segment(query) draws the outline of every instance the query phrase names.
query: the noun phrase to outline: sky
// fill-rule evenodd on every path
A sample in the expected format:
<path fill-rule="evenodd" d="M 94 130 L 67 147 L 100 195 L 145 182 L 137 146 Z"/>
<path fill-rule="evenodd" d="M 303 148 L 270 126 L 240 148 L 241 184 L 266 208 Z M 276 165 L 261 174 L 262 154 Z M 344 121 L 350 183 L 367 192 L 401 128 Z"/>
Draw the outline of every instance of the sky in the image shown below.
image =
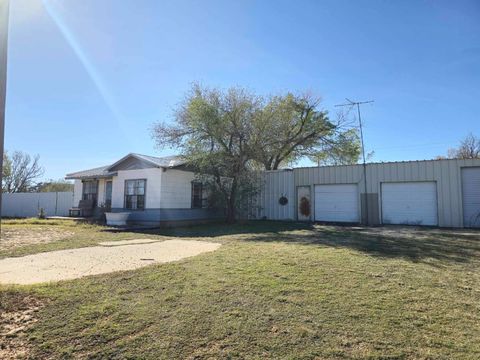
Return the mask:
<path fill-rule="evenodd" d="M 45 179 L 61 179 L 69 172 L 110 164 L 131 152 L 160 156 L 175 154 L 175 149 L 157 150 L 151 136 L 151 127 L 157 121 L 172 121 L 174 111 L 194 82 L 225 89 L 232 86 L 241 86 L 262 95 L 307 91 L 322 98 L 321 108 L 333 115 L 338 111 L 333 105 L 345 102 L 345 98 L 376 101 L 362 107 L 366 151 L 376 151 L 372 161 L 392 161 L 428 159 L 444 154 L 470 132 L 480 135 L 480 1 L 426 1 L 262 0 L 252 1 L 205 0 L 199 1 L 111 0 L 12 0 L 10 12 L 5 148 L 9 151 L 19 150 L 32 154 L 39 154 Z M 305 160 L 300 165 L 314 165 Z"/>

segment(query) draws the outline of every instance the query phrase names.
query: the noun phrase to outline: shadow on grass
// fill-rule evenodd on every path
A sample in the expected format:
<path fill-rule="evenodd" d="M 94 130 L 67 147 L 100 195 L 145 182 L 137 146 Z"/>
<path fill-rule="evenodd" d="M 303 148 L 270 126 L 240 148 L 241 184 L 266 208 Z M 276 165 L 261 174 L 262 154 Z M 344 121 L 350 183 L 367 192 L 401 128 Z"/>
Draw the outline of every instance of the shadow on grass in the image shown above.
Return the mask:
<path fill-rule="evenodd" d="M 232 235 L 248 235 L 241 237 L 240 241 L 271 242 L 276 242 L 350 249 L 374 256 L 389 258 L 400 258 L 415 262 L 424 262 L 434 265 L 441 263 L 468 263 L 474 261 L 480 261 L 480 231 L 476 230 L 471 231 L 401 226 L 388 226 L 373 228 L 357 226 L 339 226 L 321 225 L 309 223 L 266 221 L 252 221 L 242 224 L 228 225 L 224 223 L 214 223 L 189 227 L 146 230 L 140 232 L 167 236 L 184 237 L 216 237 Z M 431 260 L 438 260 L 434 264 Z"/>
<path fill-rule="evenodd" d="M 123 229 L 107 228 L 102 231 L 111 232 L 126 232 L 181 237 L 216 237 L 233 235 L 252 234 L 260 235 L 263 234 L 278 234 L 289 231 L 300 230 L 313 230 L 315 226 L 311 223 L 307 223 L 287 221 L 276 221 L 260 220 L 256 221 L 239 222 L 234 224 L 228 224 L 223 221 L 214 222 L 210 222 L 206 224 L 177 227 L 153 228 L 143 227 Z"/>
<path fill-rule="evenodd" d="M 431 260 L 436 260 L 442 263 L 467 263 L 480 260 L 480 233 L 469 236 L 450 236 L 447 229 L 440 232 L 429 229 L 407 228 L 397 228 L 391 229 L 389 227 L 375 228 L 375 232 L 368 228 L 331 228 L 319 227 L 310 234 L 306 234 L 297 239 L 302 243 L 340 248 L 348 248 L 374 256 L 389 258 L 400 258 L 414 262 L 425 262 L 434 265 Z"/>

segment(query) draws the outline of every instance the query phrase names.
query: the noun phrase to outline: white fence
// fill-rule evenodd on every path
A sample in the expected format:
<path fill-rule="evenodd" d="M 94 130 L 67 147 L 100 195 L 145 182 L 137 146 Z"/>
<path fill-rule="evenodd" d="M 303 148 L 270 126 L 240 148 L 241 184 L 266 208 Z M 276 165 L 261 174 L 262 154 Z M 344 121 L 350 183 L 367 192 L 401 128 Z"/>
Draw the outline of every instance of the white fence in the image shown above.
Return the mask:
<path fill-rule="evenodd" d="M 73 205 L 73 192 L 45 192 L 43 193 L 6 193 L 2 194 L 2 217 L 36 217 L 38 214 L 40 209 L 43 208 L 47 216 L 68 216 L 69 210 Z"/>

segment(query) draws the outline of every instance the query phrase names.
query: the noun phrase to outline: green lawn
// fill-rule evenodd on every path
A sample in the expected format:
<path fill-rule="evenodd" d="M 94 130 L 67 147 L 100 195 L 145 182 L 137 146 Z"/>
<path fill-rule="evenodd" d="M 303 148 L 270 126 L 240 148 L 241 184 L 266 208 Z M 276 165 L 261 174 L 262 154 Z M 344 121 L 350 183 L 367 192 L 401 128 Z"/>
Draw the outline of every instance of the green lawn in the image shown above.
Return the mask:
<path fill-rule="evenodd" d="M 256 222 L 234 226 L 214 225 L 164 230 L 159 233 L 112 233 L 95 226 L 59 223 L 23 224 L 12 222 L 9 226 L 70 228 L 75 233 L 65 240 L 0 252 L 0 256 L 25 254 L 61 248 L 87 246 L 106 240 L 179 236 L 184 238 L 214 241 L 224 244 L 219 250 L 175 263 L 150 266 L 139 270 L 92 277 L 50 285 L 27 287 L 0 287 L 0 310 L 13 310 L 21 297 L 32 296 L 45 304 L 37 314 L 38 321 L 27 332 L 31 358 L 143 358 L 152 359 L 261 358 L 314 359 L 318 358 L 447 359 L 455 358 L 480 359 L 480 232 L 430 229 L 395 228 L 369 229 L 268 222 Z"/>

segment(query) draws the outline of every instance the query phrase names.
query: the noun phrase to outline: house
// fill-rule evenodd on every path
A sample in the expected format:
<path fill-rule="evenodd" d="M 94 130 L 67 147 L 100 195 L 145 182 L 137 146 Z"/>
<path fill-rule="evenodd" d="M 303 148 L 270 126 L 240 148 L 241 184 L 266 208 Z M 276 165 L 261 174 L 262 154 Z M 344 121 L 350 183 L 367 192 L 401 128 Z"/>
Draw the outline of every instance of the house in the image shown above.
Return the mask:
<path fill-rule="evenodd" d="M 359 223 L 372 225 L 389 224 L 400 224 L 448 227 L 480 227 L 480 159 L 449 159 L 376 163 L 336 166 L 307 167 L 260 172 L 260 192 L 254 204 L 255 219 Z M 195 180 L 195 173 L 178 157 L 155 157 L 136 154 L 129 154 L 112 165 L 68 174 L 66 178 L 75 180 L 74 193 L 74 204 L 83 199 L 92 199 L 97 206 L 104 204 L 114 212 L 129 212 L 128 220 L 133 223 L 162 224 L 205 221 L 218 218 L 221 214 L 207 207 L 205 188 Z"/>
<path fill-rule="evenodd" d="M 128 223 L 155 225 L 161 224 L 197 222 L 218 218 L 220 214 L 207 207 L 206 192 L 201 183 L 195 180 L 195 173 L 185 165 L 184 161 L 179 157 L 174 156 L 164 157 L 156 157 L 130 153 L 113 164 L 97 168 L 75 172 L 66 175 L 66 179 L 74 179 L 74 204 L 78 204 L 80 200 L 92 200 L 98 214 L 101 207 L 105 207 L 113 212 L 128 212 Z"/>
<path fill-rule="evenodd" d="M 256 217 L 277 220 L 292 220 L 330 222 L 359 223 L 372 225 L 389 224 L 403 224 L 448 227 L 480 227 L 480 159 L 448 159 L 436 160 L 372 163 L 359 165 L 308 167 L 264 172 L 262 176 L 263 187 L 258 200 L 259 209 Z"/>

